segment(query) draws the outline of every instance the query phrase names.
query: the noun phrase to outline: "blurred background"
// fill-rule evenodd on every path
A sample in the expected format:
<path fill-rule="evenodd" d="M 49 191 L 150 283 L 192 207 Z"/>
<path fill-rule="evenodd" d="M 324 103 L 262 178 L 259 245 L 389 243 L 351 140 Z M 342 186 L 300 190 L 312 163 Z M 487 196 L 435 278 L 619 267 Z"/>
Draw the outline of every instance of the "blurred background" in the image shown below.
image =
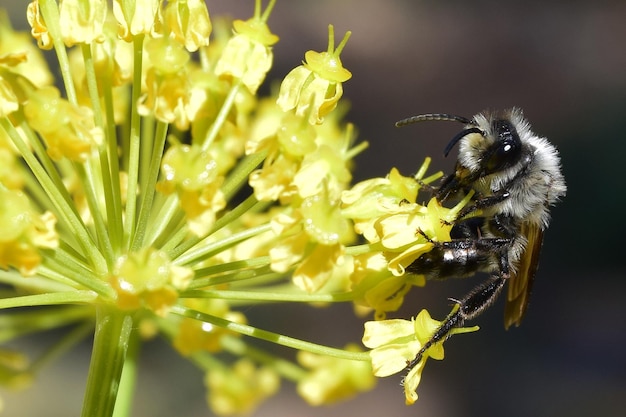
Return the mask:
<path fill-rule="evenodd" d="M 502 325 L 503 299 L 474 322 L 482 327 L 479 333 L 458 336 L 447 342 L 445 361 L 428 361 L 418 393 L 420 397 L 416 405 L 406 408 L 398 374 L 381 380 L 374 392 L 332 407 L 310 408 L 296 396 L 294 388 L 285 383 L 280 395 L 267 402 L 255 414 L 261 416 L 465 416 L 623 416 L 626 390 L 626 315 L 624 311 L 626 288 L 626 257 L 622 240 L 624 234 L 626 129 L 626 1 L 570 1 L 336 0 L 279 0 L 268 23 L 281 40 L 275 47 L 275 67 L 269 79 L 280 79 L 301 62 L 307 49 L 326 50 L 328 23 L 334 24 L 337 43 L 348 29 L 353 32 L 341 59 L 354 77 L 344 85 L 344 96 L 352 103 L 347 119 L 358 126 L 360 140 L 367 140 L 371 147 L 357 158 L 355 181 L 385 174 L 394 166 L 407 176 L 415 172 L 426 156 L 433 156 L 432 170 L 451 171 L 455 157 L 443 159 L 443 148 L 460 127 L 451 123 L 424 123 L 396 130 L 393 122 L 413 114 L 444 111 L 469 117 L 483 110 L 521 106 L 537 134 L 547 137 L 560 151 L 569 194 L 553 211 L 553 220 L 547 232 L 531 303 L 523 325 L 505 332 Z M 137 395 L 136 416 L 208 416 L 201 374 L 159 342 L 145 346 Z M 68 357 L 43 373 L 35 388 L 16 395 L 3 393 L 7 416 L 66 416 L 79 415 L 89 351 Z M 336 345 L 360 340 L 363 320 L 355 319 L 349 306 L 316 309 L 279 305 L 255 309 L 254 324 L 303 338 Z M 399 316 L 407 318 L 426 307 L 438 319 L 449 312 L 447 297 L 460 297 L 479 280 L 435 282 L 411 294 Z M 208 0 L 211 16 L 226 14 L 246 19 L 253 13 L 253 0 Z M 26 27 L 22 3 L 9 4 L 14 25 Z"/>

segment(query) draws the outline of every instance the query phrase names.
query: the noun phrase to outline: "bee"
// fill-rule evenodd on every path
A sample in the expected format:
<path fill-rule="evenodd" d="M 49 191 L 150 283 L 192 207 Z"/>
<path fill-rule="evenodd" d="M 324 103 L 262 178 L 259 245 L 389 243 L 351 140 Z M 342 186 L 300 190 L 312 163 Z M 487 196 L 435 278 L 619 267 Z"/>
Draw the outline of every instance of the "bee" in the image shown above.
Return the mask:
<path fill-rule="evenodd" d="M 433 242 L 434 247 L 407 267 L 408 272 L 425 275 L 429 280 L 471 276 L 479 272 L 488 272 L 489 278 L 460 299 L 450 299 L 459 307 L 446 318 L 413 360 L 408 363 L 409 368 L 420 362 L 425 351 L 435 343 L 446 339 L 452 329 L 463 326 L 465 321 L 473 319 L 495 302 L 507 282 L 508 286 L 504 317 L 504 328 L 520 324 L 525 314 L 538 264 L 544 233 L 550 221 L 549 207 L 565 196 L 566 188 L 558 152 L 546 139 L 534 134 L 518 108 L 500 112 L 482 112 L 471 119 L 449 114 L 426 114 L 410 117 L 396 122 L 397 127 L 423 121 L 450 121 L 463 123 L 465 127 L 451 139 L 443 151 L 446 157 L 458 143 L 459 150 L 454 172 L 444 178 L 440 186 L 431 190 L 441 203 L 463 197 L 471 191 L 475 193 L 470 203 L 462 209 L 452 226 L 450 242 Z"/>

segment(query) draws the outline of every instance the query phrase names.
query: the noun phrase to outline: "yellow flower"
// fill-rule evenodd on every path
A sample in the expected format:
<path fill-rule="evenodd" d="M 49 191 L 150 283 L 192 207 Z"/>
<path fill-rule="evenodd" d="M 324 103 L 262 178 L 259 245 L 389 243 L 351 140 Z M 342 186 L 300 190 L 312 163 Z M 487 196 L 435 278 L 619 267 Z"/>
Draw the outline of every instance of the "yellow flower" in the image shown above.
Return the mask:
<path fill-rule="evenodd" d="M 165 25 L 170 31 L 170 35 L 185 47 L 188 51 L 193 52 L 202 46 L 207 46 L 209 43 L 209 37 L 212 27 L 206 5 L 203 0 L 176 0 L 169 1 L 164 14 Z"/>
<path fill-rule="evenodd" d="M 0 226 L 3 232 L 0 236 L 0 267 L 6 269 L 13 267 L 19 270 L 22 275 L 33 275 L 43 259 L 38 248 L 46 248 L 53 249 L 58 247 L 58 236 L 55 230 L 56 219 L 53 214 L 49 212 L 39 215 L 35 213 L 26 194 L 18 190 L 8 190 L 0 185 Z"/>
<path fill-rule="evenodd" d="M 329 245 L 348 242 L 352 240 L 353 236 L 350 223 L 345 218 L 341 216 L 341 211 L 337 202 L 332 200 L 332 196 L 322 190 L 322 192 L 307 198 L 303 201 L 300 207 L 300 211 L 303 221 L 304 230 L 311 238 L 314 241 L 322 244 Z"/>
<path fill-rule="evenodd" d="M 349 31 L 335 50 L 334 44 L 334 31 L 333 26 L 329 24 L 329 42 L 327 52 L 308 51 L 305 55 L 305 63 L 291 71 L 282 82 L 277 102 L 281 109 L 286 112 L 295 109 L 295 114 L 301 117 L 308 117 L 309 123 L 314 124 L 321 124 L 324 117 L 334 109 L 343 93 L 342 83 L 351 78 L 351 73 L 343 67 L 340 58 L 340 54 L 351 34 Z"/>
<path fill-rule="evenodd" d="M 178 299 L 178 292 L 186 288 L 193 276 L 193 271 L 188 268 L 172 265 L 167 255 L 160 251 L 149 248 L 145 248 L 138 252 L 120 257 L 112 274 L 108 280 L 117 293 L 117 303 L 120 308 L 129 310 L 144 307 L 148 308 L 161 316 L 165 316 Z"/>
<path fill-rule="evenodd" d="M 327 287 L 330 282 L 334 283 L 331 290 L 347 289 L 349 277 L 353 270 L 353 265 L 352 258 L 345 255 L 343 245 L 336 244 L 334 245 L 314 244 L 308 250 L 307 256 L 301 261 L 299 265 L 293 273 L 292 279 L 294 284 L 298 287 L 309 293 L 313 293 Z"/>
<path fill-rule="evenodd" d="M 54 87 L 44 87 L 31 93 L 27 102 L 24 106 L 24 113 L 30 125 L 39 132 L 46 142 L 48 147 L 47 151 L 52 159 L 57 160 L 65 157 L 73 161 L 86 161 L 98 145 L 102 143 L 104 134 L 101 128 L 94 126 L 93 111 L 87 107 L 73 105 L 60 97 L 60 92 Z"/>
<path fill-rule="evenodd" d="M 405 296 L 413 286 L 425 286 L 425 280 L 424 276 L 395 276 L 388 269 L 388 261 L 382 252 L 372 252 L 354 257 L 354 273 L 350 276 L 352 292 L 361 295 L 353 301 L 359 306 L 374 310 L 374 318 L 378 320 L 386 319 L 386 313 L 398 310 L 402 306 Z"/>
<path fill-rule="evenodd" d="M 399 372 L 405 369 L 408 363 L 413 360 L 424 345 L 441 325 L 439 321 L 432 319 L 426 310 L 422 310 L 417 316 L 411 320 L 396 319 L 379 321 L 370 321 L 365 323 L 365 328 L 362 342 L 366 347 L 371 348 L 370 354 L 374 376 L 385 377 Z M 444 356 L 443 341 L 434 344 L 423 353 L 422 360 L 416 364 L 409 372 L 403 383 L 407 405 L 414 403 L 417 398 L 416 390 L 421 378 L 421 374 L 426 361 L 430 357 L 437 360 L 442 360 Z M 456 328 L 451 331 L 450 335 L 469 332 L 478 330 L 478 326 L 467 328 Z M 459 309 L 457 304 L 454 309 Z"/>
<path fill-rule="evenodd" d="M 0 129 L 0 183 L 9 189 L 13 190 L 22 188 L 24 183 L 24 179 L 20 172 L 21 166 L 19 160 L 13 149 L 5 142 L 4 131 Z"/>
<path fill-rule="evenodd" d="M 28 387 L 34 382 L 34 376 L 31 367 L 32 363 L 23 353 L 3 347 L 4 348 L 0 348 L 0 384 L 5 387 L 15 390 L 20 390 Z M 0 398 L 0 412 L 2 409 L 2 401 Z"/>
<path fill-rule="evenodd" d="M 133 36 L 140 35 L 150 35 L 155 36 L 160 27 L 161 19 L 162 21 L 160 7 L 163 0 L 139 0 L 133 1 L 117 0 L 113 0 L 113 13 L 119 24 L 119 29 L 118 33 L 121 38 L 128 42 L 133 41 Z"/>
<path fill-rule="evenodd" d="M 183 356 L 188 356 L 199 351 L 218 352 L 222 350 L 222 345 L 221 340 L 223 336 L 228 335 L 232 337 L 240 336 L 238 334 L 223 328 L 188 318 L 183 318 L 178 327 L 178 331 L 173 341 L 173 345 Z M 218 299 L 185 299 L 185 305 L 196 310 L 237 323 L 241 323 L 245 324 L 247 321 L 245 315 L 240 312 L 231 310 L 227 301 Z"/>
<path fill-rule="evenodd" d="M 0 117 L 5 117 L 19 109 L 19 105 L 18 98 L 14 92 L 11 84 L 7 80 L 0 76 Z"/>
<path fill-rule="evenodd" d="M 146 70 L 146 90 L 138 104 L 138 110 L 141 115 L 153 114 L 157 120 L 167 123 L 174 123 L 178 129 L 184 130 L 188 128 L 190 120 L 187 111 L 190 99 L 190 86 L 188 78 L 188 69 L 186 65 L 190 59 L 189 55 L 180 44 L 168 38 L 161 38 L 157 39 L 149 39 L 146 43 L 146 49 L 152 65 Z"/>
<path fill-rule="evenodd" d="M 361 392 L 371 390 L 377 382 L 373 376 L 370 363 L 363 361 L 352 361 L 313 354 L 308 352 L 300 351 L 297 358 L 299 363 L 310 370 L 307 376 L 298 381 L 297 388 L 299 394 L 310 404 L 315 406 L 332 404 L 349 398 Z M 353 351 L 357 350 L 356 346 L 350 345 L 345 350 Z"/>
<path fill-rule="evenodd" d="M 436 177 L 431 175 L 426 181 L 422 179 L 430 160 L 426 160 L 422 167 L 414 178 L 403 177 L 394 168 L 387 178 L 368 180 L 358 184 L 342 194 L 343 208 L 343 215 L 350 218 L 355 218 L 355 230 L 360 233 L 371 243 L 378 243 L 389 262 L 388 267 L 393 274 L 399 276 L 404 275 L 407 266 L 434 247 L 433 241 L 449 241 L 453 223 L 459 212 L 470 201 L 471 193 L 454 207 L 450 209 L 442 206 L 435 198 L 431 198 L 426 207 L 415 202 L 419 188 L 419 180 L 426 183 Z"/>
<path fill-rule="evenodd" d="M 340 211 L 336 203 L 331 202 L 326 194 L 322 193 L 304 200 L 300 208 L 292 213 L 281 213 L 272 219 L 273 230 L 278 237 L 277 244 L 269 250 L 272 269 L 278 272 L 284 272 L 299 263 L 293 273 L 292 279 L 295 285 L 310 293 L 318 291 L 332 281 L 341 288 L 347 287 L 349 277 L 353 270 L 352 258 L 345 255 L 343 244 L 351 241 L 353 236 L 346 220 L 340 216 Z"/>
<path fill-rule="evenodd" d="M 397 169 L 393 168 L 385 178 L 375 178 L 366 180 L 356 184 L 342 193 L 342 212 L 345 217 L 354 219 L 356 231 L 361 234 L 370 242 L 376 242 L 380 240 L 378 224 L 382 216 L 398 213 L 405 213 L 420 207 L 419 205 L 414 205 L 409 208 L 406 204 L 416 203 L 418 194 L 419 186 L 418 180 L 423 181 L 423 177 L 431 159 L 427 159 L 424 163 L 415 177 L 406 177 L 401 175 Z M 429 181 L 438 176 L 438 175 L 429 177 Z"/>
<path fill-rule="evenodd" d="M 226 204 L 223 194 L 220 189 L 223 179 L 218 173 L 218 165 L 208 152 L 202 151 L 198 146 L 175 144 L 165 153 L 162 162 L 162 170 L 165 177 L 163 181 L 158 184 L 158 190 L 166 194 L 176 192 L 179 197 L 181 207 L 185 212 L 189 221 L 190 230 L 197 236 L 204 236 L 215 222 L 216 213 L 223 209 Z"/>
<path fill-rule="evenodd" d="M 14 31 L 5 10 L 0 10 L 0 66 L 10 67 L 11 72 L 22 75 L 35 85 L 39 87 L 53 83 L 53 77 L 49 70 L 45 59 L 39 48 L 33 44 L 32 39 L 27 33 Z M 16 61 L 14 57 L 20 57 Z"/>
<path fill-rule="evenodd" d="M 53 42 L 52 38 L 40 9 L 39 0 L 34 0 L 28 5 L 27 12 L 27 19 L 32 29 L 31 34 L 37 41 L 39 48 L 47 50 L 53 48 Z"/>
<path fill-rule="evenodd" d="M 290 159 L 283 155 L 277 155 L 276 159 L 266 159 L 262 169 L 257 170 L 250 175 L 249 184 L 254 189 L 255 197 L 261 201 L 272 201 L 277 200 L 282 197 L 287 198 L 295 192 L 295 187 L 292 183 L 293 178 L 298 169 L 299 165 L 296 161 Z"/>
<path fill-rule="evenodd" d="M 282 119 L 277 127 L 276 138 L 282 152 L 295 158 L 301 158 L 315 151 L 318 146 L 316 142 L 318 134 L 314 127 L 307 123 L 305 118 L 299 117 L 293 114 L 287 114 L 281 113 Z"/>
<path fill-rule="evenodd" d="M 344 184 L 348 184 L 352 177 L 346 163 L 345 156 L 336 152 L 336 150 L 328 146 L 322 145 L 315 150 L 304 157 L 299 170 L 293 179 L 293 183 L 297 187 L 300 197 L 305 198 L 319 194 L 326 190 L 331 198 L 337 198 L 344 188 Z"/>
<path fill-rule="evenodd" d="M 104 24 L 107 14 L 107 0 L 63 0 L 60 4 L 60 24 L 62 36 L 64 41 L 67 46 L 72 46 L 79 43 L 90 44 L 94 42 L 104 42 Z"/>
<path fill-rule="evenodd" d="M 255 94 L 258 88 L 264 79 L 272 64 L 273 57 L 271 46 L 279 40 L 278 36 L 272 34 L 266 22 L 275 3 L 275 0 L 270 1 L 265 11 L 261 14 L 261 0 L 256 0 L 254 17 L 246 21 L 238 20 L 232 22 L 235 34 L 228 42 L 224 49 L 215 69 L 216 74 L 222 76 L 229 76 L 240 80 L 252 94 Z"/>
<path fill-rule="evenodd" d="M 280 382 L 277 374 L 269 368 L 256 368 L 250 360 L 242 359 L 235 363 L 231 369 L 223 368 L 215 368 L 206 373 L 205 382 L 208 389 L 207 400 L 213 411 L 219 415 L 248 414 L 256 408 L 258 404 L 278 390 Z"/>

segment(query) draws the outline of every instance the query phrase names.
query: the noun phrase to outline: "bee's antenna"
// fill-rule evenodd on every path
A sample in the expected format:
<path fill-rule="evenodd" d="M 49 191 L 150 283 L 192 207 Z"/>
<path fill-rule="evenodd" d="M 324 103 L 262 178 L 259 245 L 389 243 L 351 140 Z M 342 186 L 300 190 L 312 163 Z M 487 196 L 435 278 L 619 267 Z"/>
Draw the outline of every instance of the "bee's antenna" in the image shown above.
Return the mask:
<path fill-rule="evenodd" d="M 444 156 L 448 156 L 449 153 L 456 144 L 458 142 L 464 137 L 468 135 L 473 133 L 477 133 L 484 136 L 486 134 L 482 130 L 476 127 L 472 127 L 464 130 L 460 132 L 452 138 L 444 150 Z"/>
<path fill-rule="evenodd" d="M 475 123 L 473 121 L 464 117 L 460 116 L 442 113 L 430 113 L 426 114 L 418 115 L 406 118 L 396 122 L 395 125 L 396 127 L 400 127 L 419 122 L 426 121 L 455 121 L 460 123 L 473 125 Z"/>
<path fill-rule="evenodd" d="M 453 137 L 444 150 L 444 155 L 448 156 L 449 153 L 459 140 L 471 133 L 478 133 L 484 136 L 484 132 L 477 127 L 476 126 L 474 121 L 461 116 L 442 113 L 431 113 L 427 114 L 418 115 L 403 119 L 395 123 L 396 128 L 419 122 L 426 121 L 452 121 L 474 126 L 463 130 Z"/>

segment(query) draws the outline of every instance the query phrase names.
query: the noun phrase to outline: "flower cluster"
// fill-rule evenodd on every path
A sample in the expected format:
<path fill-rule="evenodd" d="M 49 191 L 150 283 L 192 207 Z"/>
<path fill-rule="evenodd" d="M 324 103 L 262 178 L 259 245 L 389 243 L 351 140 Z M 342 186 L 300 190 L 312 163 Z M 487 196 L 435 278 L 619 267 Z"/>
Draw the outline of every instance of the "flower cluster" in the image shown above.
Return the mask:
<path fill-rule="evenodd" d="M 440 241 L 450 240 L 450 226 L 469 197 L 451 209 L 433 199 L 423 206 L 418 199 L 419 186 L 433 182 L 439 175 L 426 176 L 428 159 L 415 176 L 402 176 L 395 168 L 386 176 L 351 185 L 353 160 L 368 144 L 355 142 L 355 128 L 341 120 L 343 84 L 352 77 L 339 58 L 350 36 L 349 31 L 336 46 L 333 27 L 329 26 L 327 51 L 306 51 L 304 63 L 288 73 L 273 96 L 261 97 L 257 93 L 274 61 L 272 47 L 280 39 L 267 25 L 276 0 L 264 5 L 257 0 L 252 18 L 232 21 L 211 18 L 203 0 L 63 0 L 33 0 L 26 11 L 38 49 L 26 34 L 13 31 L 4 14 L 0 14 L 0 224 L 4 231 L 0 240 L 0 309 L 38 306 L 13 310 L 0 324 L 11 339 L 48 328 L 74 326 L 51 350 L 55 356 L 91 332 L 95 335 L 82 415 L 95 417 L 112 415 L 119 390 L 132 390 L 132 382 L 121 371 L 141 349 L 129 349 L 157 332 L 206 373 L 207 402 L 218 415 L 246 414 L 278 390 L 281 378 L 294 382 L 300 395 L 312 405 L 331 404 L 372 388 L 377 377 L 402 371 L 439 323 L 421 313 L 415 320 L 383 320 L 399 308 L 410 288 L 426 284 L 424 276 L 407 274 L 405 268 Z M 351 301 L 360 313 L 373 312 L 377 321 L 366 323 L 363 342 L 370 352 L 351 344 L 343 349 L 324 346 L 257 328 L 246 314 L 249 305 L 276 301 L 321 304 Z M 32 379 L 34 369 L 19 352 L 0 350 L 0 367 L 8 385 L 21 386 Z M 428 350 L 404 383 L 408 402 L 413 402 L 424 359 L 444 357 L 440 342 Z M 296 361 L 279 358 L 242 335 L 299 349 Z M 50 71 L 41 50 L 54 50 L 59 71 Z M 57 87 L 51 73 L 61 73 Z"/>

